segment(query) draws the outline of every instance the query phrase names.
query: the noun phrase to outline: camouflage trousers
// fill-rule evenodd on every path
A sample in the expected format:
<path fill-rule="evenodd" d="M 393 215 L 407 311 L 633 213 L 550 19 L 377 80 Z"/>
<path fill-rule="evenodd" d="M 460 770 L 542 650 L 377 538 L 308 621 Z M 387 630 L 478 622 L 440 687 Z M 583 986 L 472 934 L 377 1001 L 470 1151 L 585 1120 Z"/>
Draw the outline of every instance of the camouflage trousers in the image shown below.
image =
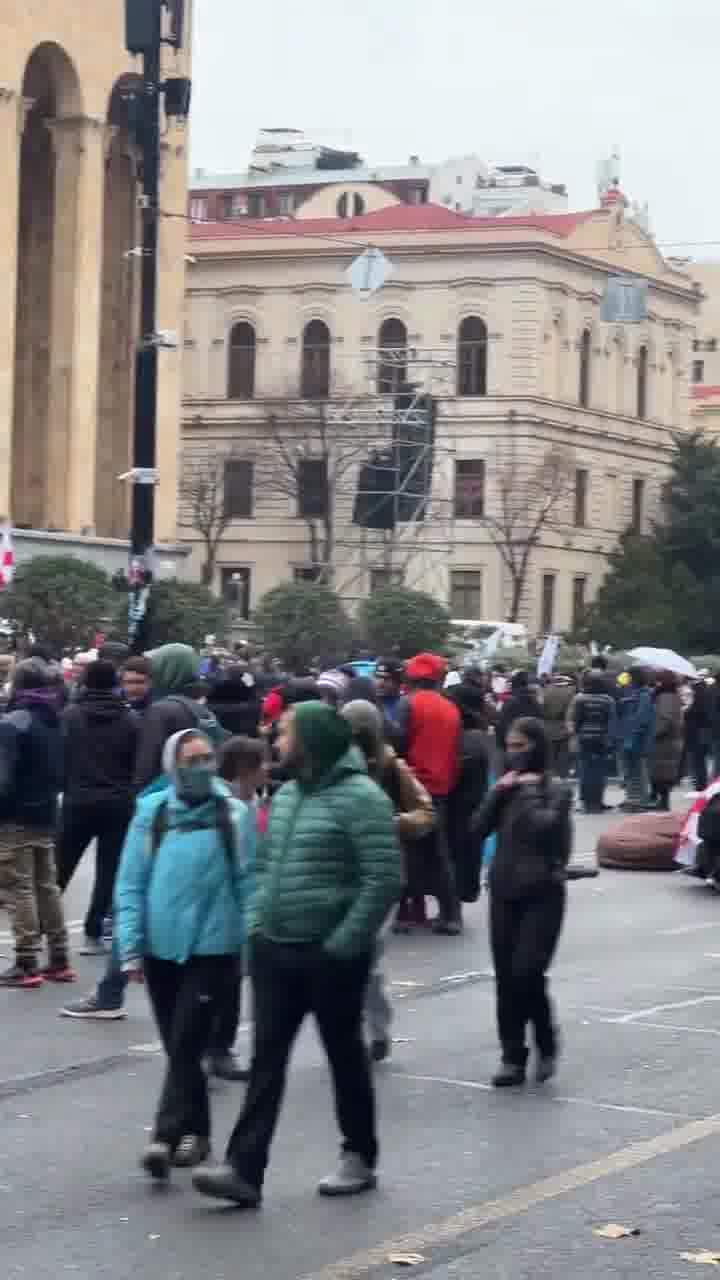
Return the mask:
<path fill-rule="evenodd" d="M 18 964 L 35 967 L 44 934 L 47 939 L 50 957 L 54 960 L 67 959 L 68 941 L 60 892 L 58 888 L 55 865 L 53 836 L 49 833 L 14 825 L 0 826 L 0 890 L 9 910 Z"/>

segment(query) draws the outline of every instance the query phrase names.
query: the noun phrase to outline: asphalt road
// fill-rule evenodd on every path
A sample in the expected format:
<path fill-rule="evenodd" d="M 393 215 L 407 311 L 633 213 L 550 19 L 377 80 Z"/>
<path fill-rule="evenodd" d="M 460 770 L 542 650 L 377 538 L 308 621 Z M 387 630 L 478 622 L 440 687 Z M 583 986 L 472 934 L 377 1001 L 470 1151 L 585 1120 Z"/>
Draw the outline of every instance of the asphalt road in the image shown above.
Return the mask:
<path fill-rule="evenodd" d="M 553 978 L 566 1049 L 561 1072 L 552 1087 L 497 1095 L 486 1086 L 497 1060 L 485 902 L 468 911 L 468 930 L 459 941 L 426 936 L 391 940 L 387 956 L 397 1006 L 393 1060 L 378 1071 L 383 1153 L 378 1193 L 345 1203 L 326 1202 L 314 1195 L 315 1182 L 333 1165 L 337 1142 L 326 1070 L 311 1027 L 298 1044 L 261 1214 L 244 1215 L 199 1200 L 182 1173 L 167 1193 L 148 1188 L 137 1168 L 163 1066 L 142 990 L 132 992 L 126 1022 L 94 1025 L 60 1020 L 56 1012 L 68 989 L 0 993 L 0 1274 L 4 1280 L 91 1280 L 294 1280 L 396 1280 L 405 1275 L 443 1280 L 565 1280 L 601 1276 L 693 1277 L 704 1273 L 682 1253 L 720 1249 L 720 1211 L 715 1184 L 720 1153 L 720 1088 L 716 1066 L 720 1045 L 720 901 L 681 875 L 606 873 L 570 886 L 570 911 Z M 241 1098 L 242 1086 L 221 1086 L 213 1094 L 216 1144 L 221 1146 Z M 68 897 L 68 919 L 79 920 L 87 892 L 87 867 Z M 640 1235 L 615 1241 L 598 1238 L 593 1230 L 611 1221 L 639 1229 Z M 578 820 L 580 853 L 592 847 L 601 820 Z M 98 973 L 99 961 L 78 960 L 83 989 Z M 413 1269 L 390 1260 L 397 1252 L 423 1258 Z M 0 949 L 9 952 L 7 932 L 0 932 Z"/>

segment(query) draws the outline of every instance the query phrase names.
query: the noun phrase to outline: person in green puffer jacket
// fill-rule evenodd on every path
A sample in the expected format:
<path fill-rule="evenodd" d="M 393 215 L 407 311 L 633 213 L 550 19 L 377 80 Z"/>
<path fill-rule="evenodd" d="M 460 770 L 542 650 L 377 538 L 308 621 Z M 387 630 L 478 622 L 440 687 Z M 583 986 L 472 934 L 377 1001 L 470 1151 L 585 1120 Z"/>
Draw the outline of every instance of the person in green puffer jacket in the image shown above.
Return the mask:
<path fill-rule="evenodd" d="M 362 1032 L 363 1004 L 376 938 L 402 887 L 401 855 L 394 831 L 392 804 L 383 790 L 369 777 L 363 754 L 352 745 L 351 726 L 332 707 L 311 701 L 290 709 L 282 719 L 277 744 L 283 762 L 289 765 L 295 777 L 281 788 L 273 801 L 268 832 L 257 854 L 257 891 L 249 912 L 250 964 L 254 993 L 254 1051 L 245 1103 L 229 1142 L 225 1164 L 196 1173 L 193 1185 L 204 1194 L 245 1207 L 259 1206 L 270 1146 L 278 1118 L 291 1048 L 306 1014 L 314 1014 L 332 1073 L 343 1143 L 340 1167 L 318 1187 L 324 1195 L 349 1195 L 376 1186 L 377 1145 L 373 1086 Z"/>

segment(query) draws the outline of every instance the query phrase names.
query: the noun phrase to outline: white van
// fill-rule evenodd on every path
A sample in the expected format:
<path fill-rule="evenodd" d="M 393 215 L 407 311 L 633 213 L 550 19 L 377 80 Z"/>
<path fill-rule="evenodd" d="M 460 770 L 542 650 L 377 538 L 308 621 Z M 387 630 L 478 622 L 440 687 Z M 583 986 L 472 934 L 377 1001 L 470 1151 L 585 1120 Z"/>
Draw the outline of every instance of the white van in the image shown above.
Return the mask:
<path fill-rule="evenodd" d="M 450 642 L 466 652 L 474 652 L 490 656 L 498 650 L 526 649 L 528 645 L 528 633 L 525 624 L 486 620 L 477 621 L 458 619 L 451 619 L 451 633 Z"/>

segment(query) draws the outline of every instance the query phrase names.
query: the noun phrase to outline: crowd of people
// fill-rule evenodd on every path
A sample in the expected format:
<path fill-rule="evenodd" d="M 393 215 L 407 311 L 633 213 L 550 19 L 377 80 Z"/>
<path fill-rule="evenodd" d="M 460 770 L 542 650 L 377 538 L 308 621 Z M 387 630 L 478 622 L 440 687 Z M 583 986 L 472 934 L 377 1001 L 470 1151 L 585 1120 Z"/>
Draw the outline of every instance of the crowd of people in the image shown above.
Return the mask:
<path fill-rule="evenodd" d="M 169 644 L 138 658 L 114 644 L 81 664 L 72 682 L 42 649 L 17 664 L 0 724 L 0 891 L 10 912 L 16 955 L 0 984 L 22 990 L 75 980 L 62 898 L 85 851 L 95 841 L 95 875 L 79 951 L 106 961 L 96 989 L 62 1007 L 68 1018 L 100 1020 L 122 1018 L 127 984 L 143 981 L 167 1060 L 166 1076 L 143 1166 L 152 1179 L 167 1180 L 173 1167 L 191 1167 L 198 1191 L 246 1207 L 258 1206 L 293 1043 L 306 1016 L 314 1016 L 332 1075 L 342 1150 L 338 1166 L 318 1188 L 325 1195 L 350 1195 L 375 1186 L 378 1153 L 372 1066 L 390 1054 L 392 1010 L 382 974 L 385 929 L 455 937 L 463 930 L 463 908 L 488 884 L 501 1063 L 492 1083 L 500 1089 L 525 1083 L 532 1028 L 538 1081 L 551 1079 L 558 1062 L 557 1034 L 546 977 L 563 924 L 574 793 L 566 778 L 576 767 L 581 801 L 587 811 L 602 810 L 608 773 L 621 767 L 630 809 L 667 802 L 684 753 L 699 774 L 710 715 L 701 688 L 684 704 L 673 677 L 633 671 L 618 684 L 598 658 L 579 683 L 560 676 L 536 683 L 524 672 L 489 671 L 471 662 L 453 682 L 444 657 L 426 652 L 406 662 L 379 659 L 371 678 L 350 666 L 293 675 L 240 660 L 203 671 L 199 655 L 186 644 Z M 211 1168 L 208 1074 L 247 1082 L 247 1091 L 222 1164 Z M 244 978 L 252 985 L 253 1048 L 248 1066 L 234 1052 Z"/>

